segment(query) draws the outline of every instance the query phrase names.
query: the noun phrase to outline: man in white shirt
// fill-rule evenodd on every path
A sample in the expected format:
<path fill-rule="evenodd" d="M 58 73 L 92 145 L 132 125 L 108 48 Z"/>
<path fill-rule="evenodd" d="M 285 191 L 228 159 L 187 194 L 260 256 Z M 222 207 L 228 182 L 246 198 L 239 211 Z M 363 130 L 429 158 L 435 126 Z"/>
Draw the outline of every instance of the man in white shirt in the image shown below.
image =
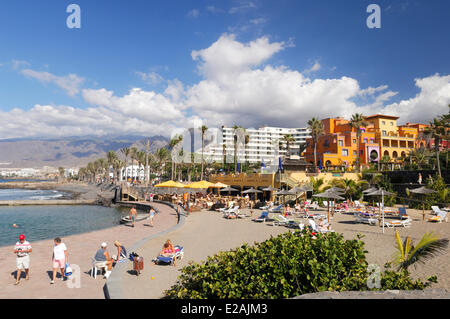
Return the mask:
<path fill-rule="evenodd" d="M 64 273 L 65 265 L 68 261 L 68 255 L 67 248 L 65 244 L 61 242 L 61 238 L 58 237 L 54 239 L 54 244 L 52 260 L 53 264 L 53 280 L 49 283 L 54 284 L 56 278 L 56 274 L 59 268 L 61 272 L 61 278 L 64 282 L 65 278 Z"/>
<path fill-rule="evenodd" d="M 26 274 L 26 280 L 30 279 L 29 278 L 29 268 L 30 262 L 29 253 L 33 252 L 32 251 L 32 248 L 29 242 L 26 241 L 24 235 L 20 235 L 19 238 L 19 242 L 17 242 L 15 246 L 14 253 L 17 257 L 16 258 L 17 273 L 15 285 L 18 285 L 20 282 L 20 278 L 22 269 L 24 269 Z"/>

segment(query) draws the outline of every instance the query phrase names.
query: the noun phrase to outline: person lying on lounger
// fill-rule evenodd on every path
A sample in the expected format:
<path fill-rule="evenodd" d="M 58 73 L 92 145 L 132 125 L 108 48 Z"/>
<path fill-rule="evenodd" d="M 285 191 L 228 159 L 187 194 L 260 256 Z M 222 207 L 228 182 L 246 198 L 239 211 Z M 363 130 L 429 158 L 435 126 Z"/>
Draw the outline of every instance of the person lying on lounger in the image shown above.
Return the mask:
<path fill-rule="evenodd" d="M 173 245 L 170 240 L 167 240 L 164 244 L 162 249 L 160 253 L 159 252 L 159 256 L 167 257 L 171 257 L 176 251 Z M 174 266 L 176 266 L 176 259 L 174 259 Z"/>

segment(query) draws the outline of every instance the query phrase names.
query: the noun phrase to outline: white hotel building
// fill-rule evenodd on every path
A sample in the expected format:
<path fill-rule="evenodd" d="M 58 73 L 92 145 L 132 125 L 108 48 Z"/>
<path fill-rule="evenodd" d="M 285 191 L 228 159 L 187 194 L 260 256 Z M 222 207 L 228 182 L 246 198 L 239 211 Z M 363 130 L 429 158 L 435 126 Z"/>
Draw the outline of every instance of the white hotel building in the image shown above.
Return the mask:
<path fill-rule="evenodd" d="M 265 164 L 275 164 L 274 161 L 278 161 L 279 156 L 284 157 L 287 155 L 286 144 L 283 140 L 284 136 L 290 134 L 296 141 L 290 144 L 290 155 L 299 155 L 300 145 L 306 144 L 306 139 L 311 137 L 308 128 L 290 128 L 268 127 L 263 127 L 258 129 L 245 129 L 245 134 L 249 136 L 247 146 L 242 143 L 238 146 L 238 157 L 240 162 L 258 163 L 264 161 Z M 223 162 L 224 158 L 223 150 L 225 145 L 225 150 L 227 157 L 227 162 L 232 163 L 234 156 L 234 142 L 235 130 L 231 127 L 224 127 L 222 129 L 222 138 L 218 137 L 219 143 L 212 143 L 205 146 L 204 156 L 207 161 L 212 162 Z M 201 154 L 201 148 L 197 153 Z"/>

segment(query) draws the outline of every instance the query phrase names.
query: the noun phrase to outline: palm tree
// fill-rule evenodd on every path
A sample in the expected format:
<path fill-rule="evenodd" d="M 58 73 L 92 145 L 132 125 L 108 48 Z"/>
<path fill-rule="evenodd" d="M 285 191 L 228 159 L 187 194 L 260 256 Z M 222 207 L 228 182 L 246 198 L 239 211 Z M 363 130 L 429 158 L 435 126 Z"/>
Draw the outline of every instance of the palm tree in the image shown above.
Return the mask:
<path fill-rule="evenodd" d="M 365 127 L 369 124 L 368 123 L 365 119 L 362 114 L 358 113 L 354 113 L 356 114 L 353 114 L 351 119 L 350 122 L 350 127 L 354 128 L 356 129 L 356 133 L 357 139 L 356 138 L 357 146 L 357 153 L 356 160 L 357 172 L 360 172 L 360 143 L 361 127 Z"/>
<path fill-rule="evenodd" d="M 199 128 L 201 131 L 201 135 L 202 147 L 201 164 L 201 180 L 203 180 L 204 168 L 204 146 L 205 136 L 208 129 L 208 127 L 204 125 L 203 125 Z"/>
<path fill-rule="evenodd" d="M 426 135 L 431 136 L 434 140 L 434 145 L 436 156 L 438 175 L 441 176 L 440 161 L 439 155 L 440 151 L 439 146 L 440 142 L 443 138 L 445 135 L 445 130 L 443 121 L 439 118 L 435 118 L 434 120 L 429 123 L 429 127 L 425 128 L 424 133 Z"/>
<path fill-rule="evenodd" d="M 411 238 L 409 236 L 402 242 L 397 230 L 395 235 L 396 239 L 396 248 L 397 250 L 394 256 L 394 264 L 398 266 L 398 270 L 408 271 L 409 266 L 414 265 L 415 267 L 417 262 L 423 264 L 426 260 L 430 259 L 440 253 L 444 252 L 448 245 L 449 239 L 440 239 L 437 235 L 433 235 L 433 232 L 425 234 L 416 246 L 413 245 Z"/>
<path fill-rule="evenodd" d="M 114 151 L 110 150 L 107 154 L 108 167 L 113 167 L 113 179 L 116 180 L 116 177 L 114 167 L 114 161 L 118 158 L 116 153 Z M 109 180 L 111 180 L 110 177 Z"/>
<path fill-rule="evenodd" d="M 324 134 L 324 126 L 322 122 L 314 117 L 314 118 L 308 121 L 308 128 L 311 132 L 311 136 L 313 141 L 314 155 L 314 162 L 315 172 L 317 172 L 317 143 L 320 136 Z"/>
<path fill-rule="evenodd" d="M 169 147 L 172 152 L 175 147 L 180 141 L 180 136 L 182 140 L 182 138 L 181 135 L 175 135 L 169 142 Z M 173 181 L 176 172 L 175 169 L 176 169 L 175 162 L 172 160 L 171 163 L 171 178 Z M 170 155 L 170 159 L 172 159 L 171 156 Z"/>
<path fill-rule="evenodd" d="M 130 148 L 126 147 L 120 150 L 121 152 L 125 157 L 125 180 L 128 181 L 128 175 L 127 170 L 128 162 L 128 158 L 130 155 Z"/>
<path fill-rule="evenodd" d="M 310 177 L 310 184 L 313 189 L 313 193 L 316 194 L 320 192 L 320 189 L 321 187 L 324 183 L 324 178 L 318 178 Z"/>
<path fill-rule="evenodd" d="M 414 161 L 418 166 L 419 171 L 421 168 L 422 170 L 422 165 L 426 164 L 428 163 L 427 159 L 430 157 L 430 153 L 427 149 L 423 147 L 421 147 L 411 150 L 409 154 L 410 162 Z"/>
<path fill-rule="evenodd" d="M 290 147 L 291 143 L 295 143 L 296 139 L 290 134 L 285 134 L 282 140 L 286 143 L 286 158 L 289 157 L 290 153 Z"/>

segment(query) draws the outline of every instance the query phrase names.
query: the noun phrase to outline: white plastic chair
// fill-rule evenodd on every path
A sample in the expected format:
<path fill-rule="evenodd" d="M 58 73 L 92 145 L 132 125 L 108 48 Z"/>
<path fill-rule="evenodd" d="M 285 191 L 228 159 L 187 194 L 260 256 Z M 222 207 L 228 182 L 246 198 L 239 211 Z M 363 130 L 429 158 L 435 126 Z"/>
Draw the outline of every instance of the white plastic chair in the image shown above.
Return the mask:
<path fill-rule="evenodd" d="M 93 276 L 95 280 L 97 275 L 98 270 L 104 270 L 106 274 L 108 272 L 107 268 L 106 261 L 96 261 L 93 257 L 92 259 L 92 263 L 91 276 Z"/>

